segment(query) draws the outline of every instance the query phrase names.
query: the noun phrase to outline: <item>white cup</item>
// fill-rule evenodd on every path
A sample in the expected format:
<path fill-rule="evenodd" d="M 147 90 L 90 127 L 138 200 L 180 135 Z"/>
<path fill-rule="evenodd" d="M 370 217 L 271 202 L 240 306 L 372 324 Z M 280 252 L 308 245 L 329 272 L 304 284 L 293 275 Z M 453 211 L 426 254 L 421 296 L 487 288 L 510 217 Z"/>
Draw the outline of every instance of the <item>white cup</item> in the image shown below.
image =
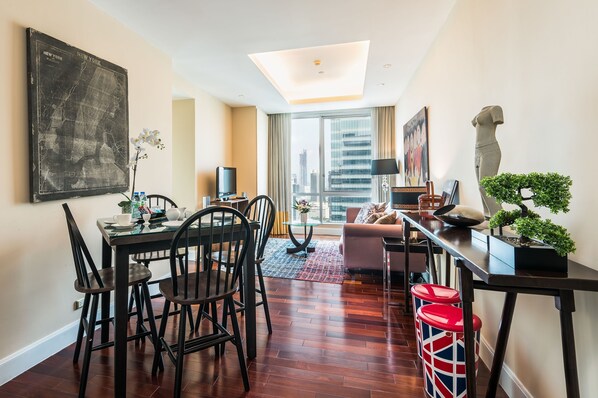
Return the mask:
<path fill-rule="evenodd" d="M 122 213 L 124 214 L 119 214 L 114 216 L 115 221 L 116 221 L 119 226 L 129 226 L 131 223 L 131 213 Z"/>
<path fill-rule="evenodd" d="M 144 224 L 149 224 L 149 221 L 151 217 L 151 214 L 147 213 L 142 214 L 142 217 L 144 221 Z"/>

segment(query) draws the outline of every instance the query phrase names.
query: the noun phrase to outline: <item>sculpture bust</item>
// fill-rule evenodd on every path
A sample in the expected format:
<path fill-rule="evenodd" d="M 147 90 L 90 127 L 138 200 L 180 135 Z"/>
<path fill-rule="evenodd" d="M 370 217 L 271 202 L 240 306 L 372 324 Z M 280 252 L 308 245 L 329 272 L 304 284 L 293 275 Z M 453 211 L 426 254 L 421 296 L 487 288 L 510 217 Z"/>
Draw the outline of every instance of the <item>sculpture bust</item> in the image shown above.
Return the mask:
<path fill-rule="evenodd" d="M 503 112 L 501 107 L 497 105 L 486 106 L 472 119 L 472 124 L 476 129 L 475 160 L 475 170 L 480 192 L 485 216 L 490 217 L 497 213 L 501 208 L 494 198 L 488 196 L 483 188 L 479 183 L 482 178 L 494 176 L 498 173 L 501 157 L 501 153 L 495 133 L 497 124 L 503 124 Z"/>

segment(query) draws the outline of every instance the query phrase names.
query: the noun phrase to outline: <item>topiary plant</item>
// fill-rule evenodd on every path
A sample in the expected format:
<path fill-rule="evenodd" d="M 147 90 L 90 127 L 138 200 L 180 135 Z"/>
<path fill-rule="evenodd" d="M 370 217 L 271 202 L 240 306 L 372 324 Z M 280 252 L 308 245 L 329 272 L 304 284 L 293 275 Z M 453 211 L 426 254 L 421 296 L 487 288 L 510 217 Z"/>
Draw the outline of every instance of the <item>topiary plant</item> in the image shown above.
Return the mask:
<path fill-rule="evenodd" d="M 488 195 L 494 197 L 498 202 L 517 205 L 521 208 L 509 211 L 502 209 L 489 219 L 489 228 L 495 228 L 505 226 L 510 226 L 520 235 L 519 243 L 524 246 L 532 244 L 531 237 L 553 247 L 559 256 L 564 256 L 575 251 L 575 245 L 568 232 L 564 227 L 555 224 L 549 219 L 541 219 L 540 215 L 530 210 L 523 202 L 531 200 L 536 207 L 547 207 L 554 215 L 561 211 L 567 214 L 571 197 L 570 188 L 572 184 L 570 177 L 554 173 L 534 173 L 522 174 L 502 173 L 496 176 L 483 178 L 480 183 Z M 530 196 L 524 197 L 526 191 L 532 192 Z"/>

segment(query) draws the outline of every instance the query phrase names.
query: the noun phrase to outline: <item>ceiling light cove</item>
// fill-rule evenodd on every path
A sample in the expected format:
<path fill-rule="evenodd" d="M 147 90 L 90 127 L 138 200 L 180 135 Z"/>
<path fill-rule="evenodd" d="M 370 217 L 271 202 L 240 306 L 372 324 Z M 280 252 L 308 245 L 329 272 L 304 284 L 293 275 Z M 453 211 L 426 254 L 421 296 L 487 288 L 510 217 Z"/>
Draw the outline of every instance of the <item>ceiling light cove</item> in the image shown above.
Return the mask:
<path fill-rule="evenodd" d="M 362 99 L 363 93 L 369 48 L 369 41 L 356 42 L 297 49 L 250 54 L 249 57 L 289 104 L 297 104 Z M 325 67 L 325 72 L 320 67 Z"/>

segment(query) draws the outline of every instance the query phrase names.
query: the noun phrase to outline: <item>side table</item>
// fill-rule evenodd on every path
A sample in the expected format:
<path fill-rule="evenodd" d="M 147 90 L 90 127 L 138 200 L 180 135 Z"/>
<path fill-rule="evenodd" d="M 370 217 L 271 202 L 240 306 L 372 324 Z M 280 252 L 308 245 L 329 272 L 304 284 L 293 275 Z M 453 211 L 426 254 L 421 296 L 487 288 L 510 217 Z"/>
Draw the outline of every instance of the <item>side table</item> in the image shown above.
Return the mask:
<path fill-rule="evenodd" d="M 291 221 L 283 222 L 283 225 L 287 225 L 289 237 L 292 242 L 294 246 L 287 248 L 287 253 L 290 254 L 297 253 L 301 251 L 305 251 L 306 258 L 309 252 L 315 252 L 315 247 L 309 245 L 311 241 L 313 234 L 313 227 L 322 224 L 318 221 L 313 220 L 309 220 L 304 223 L 300 221 Z M 303 242 L 298 241 L 294 235 L 291 227 L 303 227 L 303 232 L 304 237 Z"/>
<path fill-rule="evenodd" d="M 404 238 L 382 237 L 383 255 L 383 290 L 388 297 L 388 305 L 398 305 L 401 303 L 395 302 L 390 302 L 391 288 L 390 252 L 398 252 L 403 253 L 405 250 Z M 437 282 L 436 270 L 433 258 L 433 254 L 443 254 L 443 249 L 436 245 L 429 246 L 428 241 L 424 239 L 425 240 L 410 241 L 409 247 L 409 251 L 413 253 L 421 253 L 426 254 L 426 262 L 429 270 L 432 274 L 432 278 L 436 284 Z M 407 284 L 410 276 L 405 273 L 405 284 Z M 410 312 L 410 307 L 406 306 L 405 311 Z M 432 255 L 430 252 L 430 247 L 432 250 Z"/>

